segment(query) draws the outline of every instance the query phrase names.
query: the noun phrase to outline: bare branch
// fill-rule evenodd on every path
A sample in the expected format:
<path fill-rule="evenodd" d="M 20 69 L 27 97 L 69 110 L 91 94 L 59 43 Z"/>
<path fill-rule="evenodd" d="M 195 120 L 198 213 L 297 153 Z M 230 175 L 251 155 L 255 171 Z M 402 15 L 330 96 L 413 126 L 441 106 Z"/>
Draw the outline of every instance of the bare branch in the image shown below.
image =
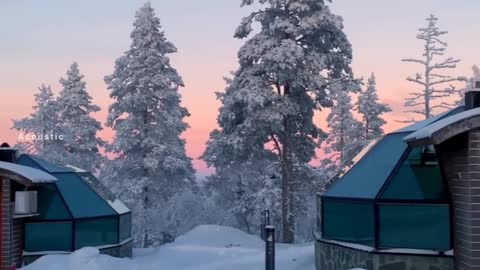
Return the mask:
<path fill-rule="evenodd" d="M 420 79 L 416 78 L 409 77 L 405 80 L 412 82 L 425 86 L 426 86 L 426 83 Z"/>
<path fill-rule="evenodd" d="M 412 118 L 411 120 L 396 120 L 394 121 L 400 123 L 411 124 L 417 122 L 416 120 Z"/>
<path fill-rule="evenodd" d="M 418 63 L 423 65 L 427 65 L 427 63 L 425 61 L 416 59 L 406 58 L 408 59 L 403 59 L 400 61 L 407 62 L 411 62 Z"/>
<path fill-rule="evenodd" d="M 414 113 L 424 115 L 425 113 L 425 111 L 423 110 L 418 110 L 420 109 L 416 110 L 407 110 L 406 112 Z"/>
<path fill-rule="evenodd" d="M 442 102 L 441 104 L 435 105 L 431 107 L 432 111 L 434 109 L 450 109 L 456 105 L 452 103 Z"/>

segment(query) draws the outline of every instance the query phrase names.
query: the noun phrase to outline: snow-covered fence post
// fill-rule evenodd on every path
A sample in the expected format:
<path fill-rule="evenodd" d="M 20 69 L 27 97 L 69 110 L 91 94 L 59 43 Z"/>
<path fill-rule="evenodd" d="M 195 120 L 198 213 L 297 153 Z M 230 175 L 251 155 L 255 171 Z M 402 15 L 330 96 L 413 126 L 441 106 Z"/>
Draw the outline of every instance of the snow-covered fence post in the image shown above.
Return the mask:
<path fill-rule="evenodd" d="M 265 239 L 266 246 L 265 244 L 266 250 L 266 261 L 265 270 L 275 270 L 275 227 L 270 225 L 269 225 L 265 227 L 266 241 Z"/>
<path fill-rule="evenodd" d="M 269 210 L 265 210 L 263 211 L 262 212 L 262 218 L 260 226 L 260 236 L 263 241 L 266 241 L 266 232 L 265 234 L 266 226 L 270 226 L 270 212 Z"/>

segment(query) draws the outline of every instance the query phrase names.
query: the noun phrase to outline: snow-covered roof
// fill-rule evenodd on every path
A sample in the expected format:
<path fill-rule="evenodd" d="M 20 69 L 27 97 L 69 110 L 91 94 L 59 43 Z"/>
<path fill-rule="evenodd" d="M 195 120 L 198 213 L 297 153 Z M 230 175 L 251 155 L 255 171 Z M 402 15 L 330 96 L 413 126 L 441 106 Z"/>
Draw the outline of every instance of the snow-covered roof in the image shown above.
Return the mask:
<path fill-rule="evenodd" d="M 405 127 L 400 129 L 393 132 L 392 133 L 412 132 L 414 132 L 423 128 L 431 124 L 445 116 L 451 112 L 452 111 L 448 111 L 436 115 L 428 119 L 414 123 Z"/>
<path fill-rule="evenodd" d="M 117 199 L 116 198 L 113 202 L 109 200 L 107 200 L 108 204 L 120 215 L 130 212 L 130 210 L 124 203 Z"/>
<path fill-rule="evenodd" d="M 448 126 L 466 119 L 478 116 L 480 116 L 480 108 L 477 108 L 465 111 L 440 120 L 422 128 L 412 133 L 404 138 L 404 141 L 408 142 L 418 140 L 431 138 L 433 134 Z"/>
<path fill-rule="evenodd" d="M 0 171 L 5 171 L 13 174 L 18 175 L 34 183 L 46 183 L 53 182 L 57 180 L 55 177 L 43 171 L 26 166 L 16 164 L 8 162 L 4 162 L 0 161 Z"/>
<path fill-rule="evenodd" d="M 432 124 L 433 123 L 440 120 L 465 111 L 465 110 L 464 106 L 460 106 L 445 112 L 441 113 L 440 113 L 427 119 L 414 123 L 403 128 L 397 130 L 391 133 L 396 133 L 413 132 L 417 131 Z"/>
<path fill-rule="evenodd" d="M 87 172 L 87 171 L 82 169 L 69 164 L 65 165 L 64 166 L 73 170 L 74 172 L 83 173 Z"/>

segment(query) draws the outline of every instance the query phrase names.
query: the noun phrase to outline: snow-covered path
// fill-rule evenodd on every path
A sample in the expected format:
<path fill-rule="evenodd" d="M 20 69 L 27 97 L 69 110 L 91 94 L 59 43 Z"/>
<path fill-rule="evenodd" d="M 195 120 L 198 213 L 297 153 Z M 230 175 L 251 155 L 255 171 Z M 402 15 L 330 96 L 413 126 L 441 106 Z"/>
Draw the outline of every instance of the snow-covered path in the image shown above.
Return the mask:
<path fill-rule="evenodd" d="M 173 243 L 158 248 L 146 249 L 137 249 L 133 260 L 127 259 L 119 259 L 104 255 L 99 255 L 97 250 L 92 248 L 86 248 L 69 255 L 55 255 L 43 257 L 33 264 L 21 269 L 26 270 L 136 270 L 243 270 L 264 270 L 264 243 L 257 237 L 246 234 L 236 229 L 210 225 L 208 226 L 200 226 L 180 237 Z M 312 245 L 281 245 L 277 245 L 276 270 L 314 270 L 314 251 Z"/>

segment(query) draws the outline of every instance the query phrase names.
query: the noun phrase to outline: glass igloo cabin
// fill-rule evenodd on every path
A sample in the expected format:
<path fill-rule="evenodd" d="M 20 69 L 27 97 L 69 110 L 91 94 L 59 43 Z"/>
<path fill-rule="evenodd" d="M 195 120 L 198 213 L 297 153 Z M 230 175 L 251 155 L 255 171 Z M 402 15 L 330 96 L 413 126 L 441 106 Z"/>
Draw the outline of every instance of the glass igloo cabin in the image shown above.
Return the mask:
<path fill-rule="evenodd" d="M 26 215 L 19 215 L 15 212 L 13 216 L 13 234 L 19 234 L 13 237 L 14 252 L 19 248 L 21 252 L 21 262 L 26 265 L 44 254 L 59 254 L 68 253 L 84 247 L 97 247 L 102 253 L 120 257 L 132 257 L 132 212 L 119 200 L 92 174 L 72 166 L 62 166 L 50 163 L 35 156 L 26 154 L 15 155 L 15 150 L 0 149 L 4 152 L 13 151 L 12 159 L 5 161 L 13 163 L 19 168 L 31 168 L 37 171 L 41 171 L 57 180 L 26 186 L 11 180 L 11 192 L 12 200 L 17 208 L 19 192 L 33 192 L 31 199 L 35 201 L 33 212 Z M 19 259 L 13 258 L 12 262 L 18 265 Z"/>
<path fill-rule="evenodd" d="M 436 122 L 465 111 L 463 106 L 448 112 L 390 133 L 372 143 L 355 158 L 353 165 L 330 186 L 324 194 L 318 195 L 317 206 L 316 259 L 317 270 L 337 270 L 361 267 L 368 269 L 453 269 L 452 206 L 447 184 L 442 173 L 434 145 L 415 147 L 410 146 L 404 141 L 405 137 Z"/>

